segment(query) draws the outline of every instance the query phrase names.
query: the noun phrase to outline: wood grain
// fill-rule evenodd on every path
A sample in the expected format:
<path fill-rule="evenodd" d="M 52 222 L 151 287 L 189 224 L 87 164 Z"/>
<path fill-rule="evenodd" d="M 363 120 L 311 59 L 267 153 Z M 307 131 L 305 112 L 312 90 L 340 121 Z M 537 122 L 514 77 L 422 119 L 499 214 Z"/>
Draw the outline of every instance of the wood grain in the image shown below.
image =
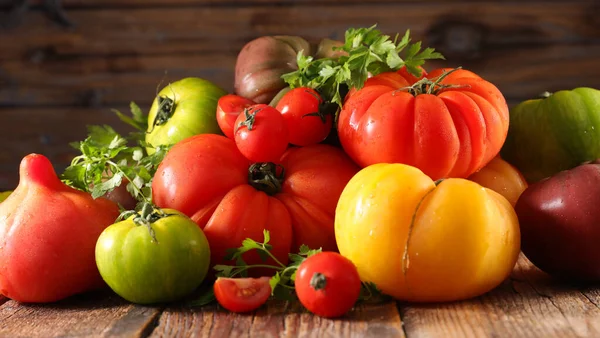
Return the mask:
<path fill-rule="evenodd" d="M 171 308 L 164 311 L 161 316 L 158 325 L 153 332 L 151 337 L 249 337 L 384 337 L 404 337 L 401 321 L 395 303 L 391 302 L 383 304 L 367 304 L 359 305 L 344 317 L 336 319 L 325 319 L 310 314 L 297 303 L 275 302 L 269 302 L 265 306 L 253 313 L 245 314 L 236 314 L 214 307 L 194 309 Z"/>
<path fill-rule="evenodd" d="M 523 255 L 519 261 L 510 279 L 491 292 L 481 297 L 461 302 L 425 305 L 401 305 L 400 310 L 408 337 L 435 337 L 439 336 L 450 337 L 595 337 L 600 335 L 600 310 L 591 300 L 575 287 L 560 283 L 533 266 Z M 597 287 L 586 292 L 598 295 Z"/>
<path fill-rule="evenodd" d="M 216 84 L 228 91 L 233 91 L 233 83 L 236 54 L 200 54 L 192 53 L 177 55 L 103 56 L 78 57 L 52 60 L 33 66 L 20 60 L 10 60 L 3 63 L 4 77 L 15 80 L 10 85 L 0 86 L 0 102 L 13 106 L 74 106 L 109 107 L 127 104 L 131 101 L 150 105 L 158 88 L 184 77 L 193 76 L 211 79 Z M 600 54 L 600 45 L 573 44 L 563 45 L 532 46 L 518 49 L 486 49 L 482 58 L 475 60 L 450 60 L 446 62 L 429 62 L 427 68 L 432 69 L 438 66 L 463 67 L 474 71 L 496 85 L 508 99 L 513 101 L 532 98 L 545 91 L 554 91 L 582 86 L 600 88 L 600 65 L 597 61 Z M 566 68 L 564 60 L 569 60 L 570 65 Z"/>
<path fill-rule="evenodd" d="M 9 301 L 0 306 L 0 337 L 24 337 L 122 337 L 145 336 L 145 331 L 152 328 L 152 324 L 160 313 L 160 309 L 152 307 L 141 307 L 132 305 L 111 293 L 99 292 L 72 297 L 56 303 L 41 305 L 27 305 Z"/>
<path fill-rule="evenodd" d="M 118 9 L 91 9 L 71 10 L 69 16 L 78 24 L 75 28 L 65 29 L 48 20 L 43 13 L 33 12 L 28 15 L 28 24 L 0 33 L 0 60 L 28 57 L 38 61 L 43 59 L 43 53 L 48 51 L 60 55 L 168 54 L 191 52 L 237 52 L 244 43 L 258 36 L 273 34 L 301 35 L 314 41 L 324 37 L 342 39 L 347 27 L 368 26 L 378 22 L 380 30 L 390 33 L 403 32 L 410 28 L 416 39 L 423 39 L 430 30 L 449 21 L 460 21 L 477 25 L 485 34 L 486 43 L 503 45 L 536 43 L 536 44 L 586 41 L 600 37 L 599 22 L 595 19 L 598 9 L 595 4 L 584 2 L 575 4 L 564 2 L 540 3 L 505 2 L 469 2 L 439 4 L 419 3 L 390 4 L 378 6 L 361 5 L 346 7 L 331 5 L 320 5 L 312 7 L 232 7 L 200 8 L 134 8 L 124 12 Z"/>

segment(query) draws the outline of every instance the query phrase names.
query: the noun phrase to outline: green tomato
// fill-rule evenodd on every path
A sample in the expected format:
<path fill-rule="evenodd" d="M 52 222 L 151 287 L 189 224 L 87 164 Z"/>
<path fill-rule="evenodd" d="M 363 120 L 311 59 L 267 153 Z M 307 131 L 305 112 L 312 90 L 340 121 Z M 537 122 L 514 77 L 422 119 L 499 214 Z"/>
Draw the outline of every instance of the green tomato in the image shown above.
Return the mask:
<path fill-rule="evenodd" d="M 123 298 L 133 303 L 142 304 L 162 303 L 178 300 L 194 291 L 202 282 L 207 274 L 210 261 L 210 251 L 207 239 L 198 225 L 182 213 L 171 209 L 161 209 L 169 216 L 152 220 L 149 226 L 136 224 L 133 216 L 110 226 L 103 231 L 97 242 L 95 251 L 96 263 L 102 277 L 111 289 Z"/>
<path fill-rule="evenodd" d="M 158 94 L 151 107 L 148 117 L 148 127 L 145 141 L 154 147 L 162 145 L 172 145 L 188 137 L 199 134 L 207 133 L 222 134 L 216 119 L 216 111 L 218 99 L 226 94 L 224 90 L 209 81 L 199 78 L 189 77 L 172 83 L 163 88 Z M 154 150 L 149 148 L 148 152 L 153 154 Z"/>
<path fill-rule="evenodd" d="M 600 158 L 600 90 L 583 87 L 570 90 L 564 90 L 549 94 L 544 98 L 524 101 L 511 109 L 508 135 L 501 151 L 501 157 L 516 167 L 524 176 L 528 182 L 532 183 L 551 176 L 561 171 L 571 169 L 585 162 Z"/>
<path fill-rule="evenodd" d="M 8 197 L 12 192 L 13 191 L 3 191 L 5 192 L 0 192 L 0 203 L 7 199 Z"/>

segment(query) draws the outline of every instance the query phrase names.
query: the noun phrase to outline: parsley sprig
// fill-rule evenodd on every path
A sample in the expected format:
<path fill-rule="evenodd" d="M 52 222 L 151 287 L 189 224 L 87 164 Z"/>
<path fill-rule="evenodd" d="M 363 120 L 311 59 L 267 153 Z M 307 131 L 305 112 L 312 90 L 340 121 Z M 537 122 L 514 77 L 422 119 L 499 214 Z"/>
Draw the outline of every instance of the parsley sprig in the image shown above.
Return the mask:
<path fill-rule="evenodd" d="M 362 88 L 369 75 L 375 75 L 389 71 L 395 71 L 405 67 L 412 74 L 418 77 L 422 74 L 420 68 L 426 60 L 437 59 L 444 59 L 443 55 L 432 48 L 422 49 L 422 42 L 411 43 L 410 33 L 408 29 L 400 40 L 397 34 L 393 39 L 389 36 L 384 34 L 374 25 L 368 28 L 349 28 L 345 34 L 345 42 L 343 46 L 333 48 L 342 51 L 346 54 L 337 58 L 327 58 L 315 59 L 309 55 L 304 55 L 302 50 L 297 55 L 298 70 L 282 76 L 283 80 L 292 88 L 301 87 L 309 87 L 315 89 L 324 97 L 325 101 L 336 103 L 341 107 L 343 102 L 343 92 L 351 88 Z"/>
<path fill-rule="evenodd" d="M 268 230 L 263 230 L 264 242 L 258 242 L 249 238 L 245 239 L 240 247 L 229 249 L 225 259 L 234 261 L 236 265 L 216 265 L 212 268 L 217 271 L 216 276 L 231 278 L 248 276 L 248 270 L 256 268 L 268 268 L 274 270 L 274 275 L 270 278 L 271 294 L 272 298 L 282 300 L 297 300 L 294 287 L 294 282 L 298 268 L 305 259 L 315 254 L 322 252 L 322 249 L 311 249 L 305 245 L 301 245 L 298 253 L 289 253 L 290 264 L 286 265 L 281 262 L 271 253 L 272 247 L 269 243 L 270 239 L 270 235 Z M 359 301 L 380 301 L 388 298 L 381 293 L 374 283 L 370 282 L 363 282 L 361 286 L 361 293 L 359 297 Z M 242 257 L 244 253 L 255 250 L 264 262 L 270 257 L 277 265 L 263 264 L 257 264 L 249 265 L 244 261 Z M 189 306 L 202 306 L 210 304 L 215 301 L 212 287 L 208 289 L 196 299 L 188 303 Z"/>
<path fill-rule="evenodd" d="M 98 126 L 96 125 L 88 126 L 88 135 L 85 140 L 71 143 L 71 146 L 79 150 L 81 155 L 76 156 L 62 174 L 61 179 L 67 184 L 75 188 L 91 193 L 92 197 L 96 198 L 104 195 L 123 183 L 124 178 L 128 181 L 127 190 L 139 201 L 147 201 L 147 196 L 151 196 L 151 181 L 158 166 L 164 157 L 170 146 L 164 146 L 156 147 L 155 152 L 149 155 L 146 149 L 149 145 L 144 141 L 146 116 L 142 113 L 140 108 L 132 101 L 131 106 L 132 118 L 115 111 L 122 120 L 136 128 L 137 132 L 132 132 L 126 137 L 118 133 L 111 127 L 107 125 Z"/>

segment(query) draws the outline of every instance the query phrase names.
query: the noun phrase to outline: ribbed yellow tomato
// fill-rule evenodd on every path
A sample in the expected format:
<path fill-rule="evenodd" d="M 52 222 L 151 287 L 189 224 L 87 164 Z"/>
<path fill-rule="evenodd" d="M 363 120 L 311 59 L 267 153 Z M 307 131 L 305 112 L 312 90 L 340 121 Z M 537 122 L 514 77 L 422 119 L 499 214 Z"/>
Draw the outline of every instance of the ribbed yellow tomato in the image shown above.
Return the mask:
<path fill-rule="evenodd" d="M 520 234 L 516 214 L 508 201 L 498 193 L 465 179 L 449 178 L 438 184 L 418 169 L 404 164 L 374 164 L 363 169 L 353 177 L 345 188 L 337 205 L 335 221 L 335 233 L 339 251 L 356 265 L 362 280 L 373 282 L 385 293 L 401 300 L 420 302 L 452 301 L 474 297 L 490 291 L 506 279 L 514 267 L 520 251 Z"/>

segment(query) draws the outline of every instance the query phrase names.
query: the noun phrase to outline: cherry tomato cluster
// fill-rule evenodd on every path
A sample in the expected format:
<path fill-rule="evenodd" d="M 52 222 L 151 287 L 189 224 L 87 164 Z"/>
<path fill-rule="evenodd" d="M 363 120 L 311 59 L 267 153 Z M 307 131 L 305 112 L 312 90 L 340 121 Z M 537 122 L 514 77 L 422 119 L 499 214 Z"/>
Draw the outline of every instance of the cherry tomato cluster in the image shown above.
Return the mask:
<path fill-rule="evenodd" d="M 315 90 L 310 88 L 301 87 L 292 89 L 285 93 L 277 103 L 275 107 L 265 104 L 257 104 L 251 100 L 234 94 L 225 95 L 219 99 L 217 107 L 217 121 L 220 128 L 227 137 L 234 140 L 241 153 L 248 159 L 255 162 L 275 162 L 279 160 L 289 145 L 306 146 L 319 143 L 327 137 L 332 127 L 333 119 L 332 114 L 326 112 L 326 106 L 322 98 Z"/>

